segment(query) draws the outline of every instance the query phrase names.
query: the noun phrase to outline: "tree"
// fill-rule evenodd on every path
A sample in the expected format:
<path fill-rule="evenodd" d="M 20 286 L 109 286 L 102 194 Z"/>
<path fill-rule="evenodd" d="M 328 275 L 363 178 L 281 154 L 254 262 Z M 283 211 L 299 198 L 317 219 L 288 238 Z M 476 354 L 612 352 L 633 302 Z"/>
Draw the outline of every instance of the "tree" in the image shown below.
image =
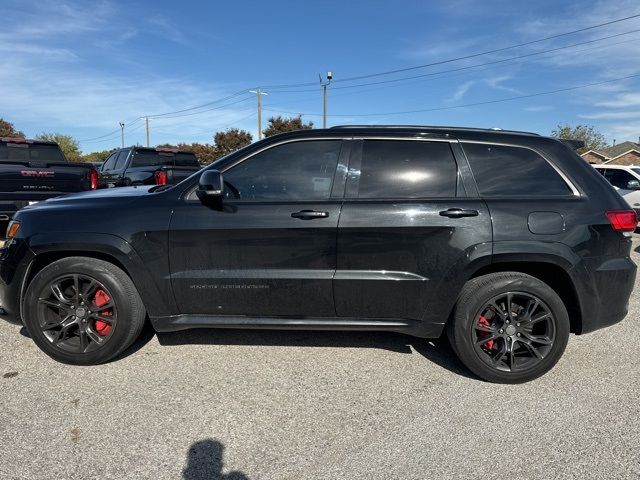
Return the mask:
<path fill-rule="evenodd" d="M 114 150 L 102 150 L 104 151 L 90 152 L 92 153 L 82 155 L 81 161 L 86 162 L 93 162 L 95 163 L 100 162 L 104 162 L 107 158 L 112 152 Z"/>
<path fill-rule="evenodd" d="M 58 133 L 46 133 L 44 132 L 34 137 L 38 140 L 42 141 L 57 142 L 69 162 L 81 162 L 83 161 L 78 142 L 71 136 Z"/>
<path fill-rule="evenodd" d="M 210 144 L 193 143 L 191 144 L 179 144 L 178 146 L 179 150 L 183 150 L 190 151 L 194 153 L 199 163 L 204 164 L 208 164 L 220 157 L 219 156 L 215 146 Z"/>
<path fill-rule="evenodd" d="M 597 150 L 605 148 L 609 146 L 603 134 L 597 131 L 593 126 L 583 125 L 579 125 L 572 127 L 567 124 L 558 124 L 556 128 L 551 132 L 551 136 L 560 139 L 583 140 L 586 146 L 577 150 L 581 154 L 589 150 Z"/>
<path fill-rule="evenodd" d="M 247 131 L 234 128 L 230 128 L 223 132 L 217 132 L 214 136 L 215 147 L 217 158 L 224 156 L 250 144 L 253 139 L 251 134 Z"/>
<path fill-rule="evenodd" d="M 23 132 L 15 129 L 14 125 L 10 122 L 7 121 L 0 117 L 0 137 L 13 137 L 26 138 Z"/>
<path fill-rule="evenodd" d="M 279 116 L 269 118 L 267 127 L 263 132 L 266 137 L 282 133 L 293 131 L 311 129 L 313 128 L 313 122 L 303 123 L 301 114 L 296 117 L 286 118 Z"/>

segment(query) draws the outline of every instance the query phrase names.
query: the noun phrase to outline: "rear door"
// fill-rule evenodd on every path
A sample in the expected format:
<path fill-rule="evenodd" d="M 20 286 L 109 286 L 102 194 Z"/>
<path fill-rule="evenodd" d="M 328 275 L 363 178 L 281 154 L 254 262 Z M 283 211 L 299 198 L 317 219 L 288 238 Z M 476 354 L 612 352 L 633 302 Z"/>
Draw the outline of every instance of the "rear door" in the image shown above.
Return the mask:
<path fill-rule="evenodd" d="M 474 193 L 472 183 L 465 186 L 463 175 L 469 168 L 459 169 L 453 152 L 460 147 L 449 139 L 366 139 L 358 140 L 351 154 L 345 199 L 338 227 L 338 257 L 335 285 L 336 310 L 339 316 L 348 317 L 445 321 L 447 312 L 443 314 L 455 300 L 441 295 L 449 293 L 448 285 L 460 283 L 468 264 L 482 252 L 491 252 L 491 222 L 486 205 Z"/>

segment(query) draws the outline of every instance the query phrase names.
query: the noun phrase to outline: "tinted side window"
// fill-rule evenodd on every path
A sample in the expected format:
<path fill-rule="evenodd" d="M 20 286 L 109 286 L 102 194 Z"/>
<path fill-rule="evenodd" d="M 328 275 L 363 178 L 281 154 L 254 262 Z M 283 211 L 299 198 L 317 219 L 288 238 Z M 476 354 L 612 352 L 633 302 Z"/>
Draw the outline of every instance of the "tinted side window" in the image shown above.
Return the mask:
<path fill-rule="evenodd" d="M 410 141 L 396 140 L 364 140 L 363 145 L 361 170 L 359 182 L 358 198 L 408 198 L 431 197 L 454 197 L 456 193 L 456 164 L 449 143 L 443 142 Z"/>
<path fill-rule="evenodd" d="M 160 152 L 153 150 L 136 150 L 131 163 L 131 167 L 155 166 L 172 165 L 175 154 L 171 152 Z"/>
<path fill-rule="evenodd" d="M 126 163 L 126 162 L 129 152 L 128 150 L 124 150 L 119 153 L 117 159 L 115 163 L 114 170 L 119 170 L 124 168 Z"/>
<path fill-rule="evenodd" d="M 463 143 L 463 147 L 477 183 L 480 194 L 486 196 L 564 196 L 573 194 L 563 179 L 547 161 L 534 151 L 525 148 L 497 145 Z"/>
<path fill-rule="evenodd" d="M 225 183 L 231 186 L 230 191 L 226 193 L 230 198 L 276 200 L 320 200 L 329 198 L 340 151 L 341 140 L 318 140 L 316 141 L 301 141 L 279 145 L 259 153 L 247 159 L 224 174 Z"/>
<path fill-rule="evenodd" d="M 105 171 L 112 170 L 118 157 L 118 152 L 111 154 L 107 159 L 103 165 L 102 170 L 103 171 Z"/>
<path fill-rule="evenodd" d="M 614 186 L 621 189 L 627 189 L 628 182 L 632 180 L 637 180 L 631 174 L 623 170 L 607 168 L 604 175 L 607 180 Z"/>

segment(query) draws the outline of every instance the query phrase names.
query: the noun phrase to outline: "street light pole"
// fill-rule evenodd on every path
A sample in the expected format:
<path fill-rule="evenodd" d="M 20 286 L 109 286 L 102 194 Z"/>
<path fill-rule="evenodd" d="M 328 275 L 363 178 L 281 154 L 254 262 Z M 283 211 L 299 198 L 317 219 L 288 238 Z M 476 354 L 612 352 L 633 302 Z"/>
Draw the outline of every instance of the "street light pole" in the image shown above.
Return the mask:
<path fill-rule="evenodd" d="M 124 126 L 125 126 L 124 122 L 119 122 L 119 124 L 121 128 L 121 147 L 124 148 Z"/>
<path fill-rule="evenodd" d="M 268 95 L 267 93 L 263 92 L 259 89 L 255 89 L 257 90 L 250 90 L 251 93 L 255 93 L 257 96 L 257 110 L 258 132 L 258 140 L 262 140 L 262 123 L 261 118 L 262 120 L 261 111 L 261 96 L 264 95 Z"/>
<path fill-rule="evenodd" d="M 331 81 L 333 77 L 332 71 L 328 71 L 326 75 L 326 79 L 323 80 L 322 76 L 319 73 L 320 83 L 321 87 L 322 85 L 323 91 L 323 128 L 326 128 L 327 104 L 327 88 Z"/>

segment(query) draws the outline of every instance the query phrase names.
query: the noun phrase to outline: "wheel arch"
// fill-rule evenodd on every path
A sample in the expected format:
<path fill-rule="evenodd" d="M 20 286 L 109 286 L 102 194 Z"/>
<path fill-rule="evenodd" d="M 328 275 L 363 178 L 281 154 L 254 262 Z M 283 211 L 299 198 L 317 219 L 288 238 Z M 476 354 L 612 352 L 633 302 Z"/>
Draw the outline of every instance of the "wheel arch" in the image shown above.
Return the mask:
<path fill-rule="evenodd" d="M 21 304 L 28 286 L 38 272 L 53 262 L 67 257 L 83 257 L 99 259 L 113 264 L 122 270 L 131 278 L 143 301 L 145 308 L 150 315 L 165 315 L 171 312 L 172 306 L 167 303 L 172 295 L 161 295 L 160 290 L 153 280 L 150 273 L 138 255 L 128 242 L 117 236 L 109 234 L 82 234 L 81 238 L 73 234 L 47 234 L 42 236 L 38 235 L 30 238 L 29 245 L 35 255 L 30 264 L 23 283 L 20 296 Z"/>
<path fill-rule="evenodd" d="M 472 273 L 468 280 L 491 273 L 506 272 L 517 272 L 530 275 L 549 285 L 560 297 L 565 305 L 570 319 L 570 332 L 575 333 L 582 333 L 582 310 L 575 284 L 567 268 L 556 261 L 551 259 L 544 259 L 537 256 L 535 260 L 507 258 L 495 260 L 491 264 L 480 267 Z"/>

